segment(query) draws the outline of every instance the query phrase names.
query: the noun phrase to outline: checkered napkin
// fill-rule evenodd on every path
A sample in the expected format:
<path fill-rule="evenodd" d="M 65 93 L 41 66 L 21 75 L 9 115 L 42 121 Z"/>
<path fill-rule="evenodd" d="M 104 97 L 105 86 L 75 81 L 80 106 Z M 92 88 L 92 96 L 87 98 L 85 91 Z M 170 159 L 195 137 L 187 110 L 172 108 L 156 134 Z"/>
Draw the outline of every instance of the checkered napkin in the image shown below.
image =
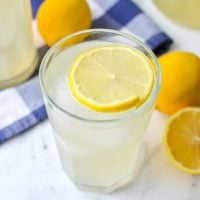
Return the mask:
<path fill-rule="evenodd" d="M 166 50 L 166 49 L 173 41 L 143 13 L 131 0 L 88 0 L 88 2 L 93 14 L 93 27 L 104 28 L 119 29 L 126 32 L 134 33 L 150 46 L 150 48 L 154 50 L 155 53 L 160 53 Z M 28 81 L 16 87 L 0 91 L 0 144 L 11 138 L 23 132 L 32 127 L 46 118 L 47 116 L 43 101 L 39 84 L 38 77 L 36 76 Z M 39 6 L 43 0 L 32 0 L 32 4 L 33 18 L 35 18 L 36 13 Z M 41 60 L 48 47 L 45 45 L 39 48 L 39 53 Z"/>

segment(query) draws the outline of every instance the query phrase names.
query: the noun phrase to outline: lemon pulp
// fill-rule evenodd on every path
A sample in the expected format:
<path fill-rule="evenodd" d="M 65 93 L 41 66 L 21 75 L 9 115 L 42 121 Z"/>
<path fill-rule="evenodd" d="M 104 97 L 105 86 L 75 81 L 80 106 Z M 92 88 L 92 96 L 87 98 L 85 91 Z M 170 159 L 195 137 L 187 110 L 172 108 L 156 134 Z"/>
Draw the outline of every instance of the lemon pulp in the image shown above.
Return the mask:
<path fill-rule="evenodd" d="M 166 127 L 165 131 L 164 140 L 165 148 L 169 158 L 172 162 L 176 166 L 186 172 L 192 174 L 200 174 L 200 108 L 190 107 L 183 109 L 172 116 L 169 121 Z"/>

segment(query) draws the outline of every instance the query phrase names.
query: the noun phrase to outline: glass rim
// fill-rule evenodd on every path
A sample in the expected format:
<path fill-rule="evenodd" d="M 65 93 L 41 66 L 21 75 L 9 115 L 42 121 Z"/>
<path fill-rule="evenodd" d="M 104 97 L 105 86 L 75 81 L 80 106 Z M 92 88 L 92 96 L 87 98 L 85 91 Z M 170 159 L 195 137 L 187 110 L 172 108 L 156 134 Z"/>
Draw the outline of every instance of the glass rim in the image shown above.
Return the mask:
<path fill-rule="evenodd" d="M 155 99 L 156 98 L 160 88 L 161 82 L 161 71 L 159 63 L 155 55 L 151 49 L 139 39 L 135 35 L 116 30 L 111 29 L 107 29 L 98 28 L 94 29 L 88 29 L 76 32 L 64 37 L 53 45 L 47 52 L 43 58 L 39 69 L 39 79 L 42 92 L 51 104 L 57 108 L 58 110 L 67 115 L 71 117 L 80 121 L 82 121 L 94 123 L 98 123 L 113 122 L 122 120 L 126 118 L 131 115 L 131 116 L 140 114 L 141 113 L 147 109 L 151 103 L 151 101 Z M 66 41 L 72 38 L 82 34 L 86 34 L 88 33 L 109 33 L 117 35 L 136 42 L 144 48 L 149 54 L 153 59 L 155 63 L 157 72 L 156 79 L 153 86 L 152 90 L 148 98 L 139 108 L 135 109 L 131 112 L 127 112 L 127 114 L 122 116 L 123 117 L 116 117 L 112 119 L 100 120 L 95 120 L 87 118 L 82 117 L 69 112 L 64 109 L 57 104 L 48 93 L 46 87 L 45 89 L 44 78 L 45 70 L 48 65 L 49 58 L 53 55 L 61 44 Z"/>

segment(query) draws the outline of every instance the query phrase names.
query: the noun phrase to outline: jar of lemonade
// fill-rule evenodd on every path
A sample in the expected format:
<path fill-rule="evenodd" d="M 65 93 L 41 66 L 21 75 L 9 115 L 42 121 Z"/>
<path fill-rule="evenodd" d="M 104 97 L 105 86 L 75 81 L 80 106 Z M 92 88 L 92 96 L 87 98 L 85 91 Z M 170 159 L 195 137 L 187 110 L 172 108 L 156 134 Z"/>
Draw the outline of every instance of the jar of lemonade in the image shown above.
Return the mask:
<path fill-rule="evenodd" d="M 200 28 L 200 11 L 199 13 L 200 7 L 200 0 L 154 0 L 154 2 L 159 9 L 167 16 L 179 23 L 186 26 L 193 28 Z"/>
<path fill-rule="evenodd" d="M 1 0 L 0 7 L 0 89 L 7 87 L 12 86 L 21 82 L 28 78 L 33 72 L 36 66 L 37 62 L 37 52 L 33 42 L 32 36 L 31 21 L 31 11 L 30 0 Z"/>

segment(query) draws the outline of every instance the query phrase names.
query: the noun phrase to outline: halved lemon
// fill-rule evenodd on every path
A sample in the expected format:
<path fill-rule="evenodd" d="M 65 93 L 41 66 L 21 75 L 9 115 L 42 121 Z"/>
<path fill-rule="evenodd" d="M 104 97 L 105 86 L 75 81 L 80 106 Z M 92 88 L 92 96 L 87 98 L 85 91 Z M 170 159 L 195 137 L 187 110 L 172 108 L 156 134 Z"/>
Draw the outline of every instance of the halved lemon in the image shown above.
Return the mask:
<path fill-rule="evenodd" d="M 200 174 L 200 108 L 190 107 L 183 109 L 175 114 L 170 118 L 168 123 L 165 129 L 164 142 L 165 148 L 169 158 L 172 162 L 176 166 L 186 172 L 192 174 Z"/>
<path fill-rule="evenodd" d="M 116 112 L 125 110 L 132 107 L 137 107 L 143 103 L 148 97 L 152 89 L 154 78 L 154 74 L 151 62 L 143 53 L 136 49 L 125 46 L 117 45 L 107 45 L 109 46 L 100 47 L 84 52 L 76 58 L 72 66 L 69 77 L 69 84 L 73 95 L 79 102 L 96 111 L 103 112 Z"/>

